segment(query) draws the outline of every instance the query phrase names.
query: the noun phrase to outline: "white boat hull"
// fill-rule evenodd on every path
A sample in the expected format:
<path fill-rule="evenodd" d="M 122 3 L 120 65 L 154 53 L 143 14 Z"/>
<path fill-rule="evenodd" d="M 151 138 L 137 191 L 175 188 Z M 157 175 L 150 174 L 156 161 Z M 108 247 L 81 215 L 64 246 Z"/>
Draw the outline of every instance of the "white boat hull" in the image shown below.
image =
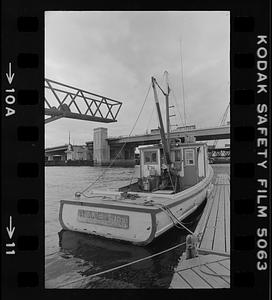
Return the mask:
<path fill-rule="evenodd" d="M 61 204 L 59 217 L 61 225 L 64 229 L 92 234 L 107 238 L 127 241 L 139 245 L 145 245 L 150 243 L 156 238 L 174 226 L 174 223 L 166 212 L 162 210 L 162 206 L 167 208 L 181 221 L 195 211 L 206 198 L 211 189 L 211 182 L 213 175 L 211 166 L 207 177 L 193 187 L 176 194 L 166 195 L 141 193 L 141 198 L 137 201 L 125 201 L 120 199 L 120 192 L 94 192 L 91 200 L 87 198 L 83 201 L 81 200 L 61 200 Z"/>

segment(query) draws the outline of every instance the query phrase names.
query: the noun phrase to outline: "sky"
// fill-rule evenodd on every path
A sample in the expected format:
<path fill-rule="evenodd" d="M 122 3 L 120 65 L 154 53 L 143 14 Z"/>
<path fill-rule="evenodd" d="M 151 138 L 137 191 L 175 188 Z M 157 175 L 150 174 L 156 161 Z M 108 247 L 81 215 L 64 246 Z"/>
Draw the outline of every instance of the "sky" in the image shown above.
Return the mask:
<path fill-rule="evenodd" d="M 45 77 L 50 79 L 123 102 L 116 123 L 102 123 L 62 118 L 45 125 L 45 147 L 67 144 L 70 130 L 72 144 L 82 144 L 93 139 L 93 129 L 97 127 L 107 127 L 109 136 L 128 135 L 134 125 L 145 99 L 145 105 L 132 134 L 141 134 L 153 128 L 158 128 L 158 119 L 155 107 L 153 89 L 149 90 L 152 75 L 156 78 L 161 87 L 165 87 L 165 71 L 169 73 L 170 95 L 170 105 L 175 105 L 170 110 L 172 130 L 177 125 L 181 126 L 194 124 L 198 128 L 218 126 L 229 103 L 230 75 L 229 55 L 230 51 L 230 13 L 226 11 L 187 12 L 177 11 L 131 12 L 102 11 L 46 11 L 45 16 Z M 165 101 L 163 95 L 158 91 L 162 114 L 165 115 Z"/>

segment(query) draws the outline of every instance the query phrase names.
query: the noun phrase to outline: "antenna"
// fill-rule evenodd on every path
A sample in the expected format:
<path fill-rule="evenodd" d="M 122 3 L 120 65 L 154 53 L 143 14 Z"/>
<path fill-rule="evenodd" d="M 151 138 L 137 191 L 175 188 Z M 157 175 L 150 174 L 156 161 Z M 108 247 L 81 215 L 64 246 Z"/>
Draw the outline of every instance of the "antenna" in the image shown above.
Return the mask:
<path fill-rule="evenodd" d="M 184 83 L 183 72 L 183 68 L 182 51 L 182 41 L 180 36 L 180 54 L 181 70 L 181 74 L 182 90 L 183 105 L 184 115 L 184 123 L 186 127 L 186 115 L 185 100 Z"/>

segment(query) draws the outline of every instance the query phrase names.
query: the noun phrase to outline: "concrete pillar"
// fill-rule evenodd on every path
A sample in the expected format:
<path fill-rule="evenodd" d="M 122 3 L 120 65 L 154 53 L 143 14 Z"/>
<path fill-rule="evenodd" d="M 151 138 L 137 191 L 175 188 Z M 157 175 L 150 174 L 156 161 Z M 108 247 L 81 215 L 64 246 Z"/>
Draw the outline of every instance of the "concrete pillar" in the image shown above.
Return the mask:
<path fill-rule="evenodd" d="M 99 128 L 95 128 L 94 130 L 93 143 L 93 156 L 94 164 L 97 165 L 105 165 L 109 163 L 110 159 L 110 148 L 107 140 L 106 140 L 108 136 L 107 133 L 107 128 L 103 128 L 101 127 Z"/>

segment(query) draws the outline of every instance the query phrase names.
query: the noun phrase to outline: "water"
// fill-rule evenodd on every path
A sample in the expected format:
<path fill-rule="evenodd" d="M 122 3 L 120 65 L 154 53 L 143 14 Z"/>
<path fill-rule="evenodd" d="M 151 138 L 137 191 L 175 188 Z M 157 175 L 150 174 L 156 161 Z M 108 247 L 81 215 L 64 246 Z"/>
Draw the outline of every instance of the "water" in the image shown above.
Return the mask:
<path fill-rule="evenodd" d="M 45 282 L 45 288 L 168 288 L 171 282 L 174 271 L 185 249 L 184 245 L 169 252 L 118 270 L 89 279 L 87 276 L 149 256 L 169 248 L 185 241 L 188 231 L 173 228 L 150 244 L 144 247 L 135 246 L 124 242 L 118 242 L 81 233 L 62 230 L 58 218 L 60 199 L 72 199 L 76 191 L 80 191 L 104 172 L 106 168 L 96 167 L 46 167 L 45 172 Z M 134 168 L 111 168 L 94 184 L 93 188 L 104 188 L 111 189 L 128 184 L 134 173 Z M 191 217 L 185 220 L 190 230 L 194 230 L 204 207 L 200 207 Z M 215 173 L 229 173 L 229 165 L 214 165 Z"/>

